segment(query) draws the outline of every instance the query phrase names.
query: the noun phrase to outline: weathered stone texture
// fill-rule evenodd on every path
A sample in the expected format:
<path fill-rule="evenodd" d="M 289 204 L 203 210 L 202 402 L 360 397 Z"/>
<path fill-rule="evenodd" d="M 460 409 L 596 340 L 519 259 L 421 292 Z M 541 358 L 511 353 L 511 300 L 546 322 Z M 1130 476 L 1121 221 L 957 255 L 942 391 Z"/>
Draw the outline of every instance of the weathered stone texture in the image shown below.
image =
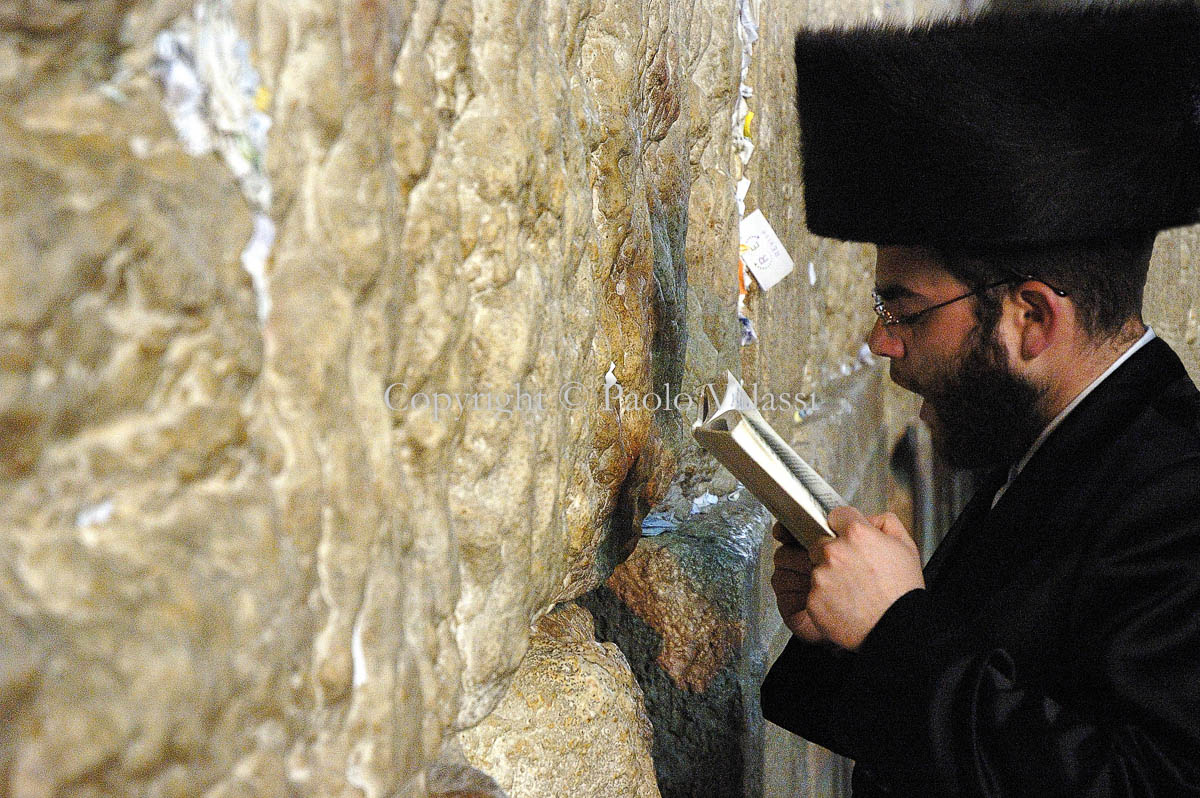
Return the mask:
<path fill-rule="evenodd" d="M 505 697 L 487 719 L 460 735 L 466 757 L 477 767 L 492 775 L 512 798 L 567 798 L 583 795 L 605 798 L 659 798 L 650 756 L 651 728 L 642 705 L 642 694 L 622 653 L 613 643 L 597 643 L 591 615 L 579 605 L 567 604 L 538 621 L 527 653 Z"/>
<path fill-rule="evenodd" d="M 244 407 L 264 360 L 251 289 L 237 259 L 250 229 L 249 214 L 231 177 L 213 163 L 195 161 L 179 152 L 148 79 L 132 85 L 122 107 L 56 73 L 68 51 L 80 54 L 85 71 L 97 64 L 55 37 L 95 32 L 88 22 L 44 29 L 38 14 L 3 21 L 5 44 L 15 46 L 37 35 L 31 60 L 46 83 L 32 87 L 15 74 L 0 114 L 0 234 L 3 337 L 0 347 L 0 491 L 4 532 L 0 539 L 0 699 L 5 730 L 0 750 L 1 793 L 18 796 L 144 793 L 183 796 L 239 767 L 247 780 L 279 784 L 289 720 L 281 709 L 292 701 L 296 645 L 310 634 L 297 551 L 275 532 L 267 474 L 259 467 Z M 115 4 L 78 5 L 83 21 Z M 143 158 L 132 155 L 130 141 L 139 136 L 149 142 Z"/>
<path fill-rule="evenodd" d="M 662 639 L 662 648 L 655 660 L 679 688 L 703 693 L 739 650 L 746 636 L 745 622 L 733 603 L 743 590 L 743 577 L 759 541 L 733 523 L 733 519 L 721 513 L 719 522 L 709 524 L 707 536 L 696 535 L 697 523 L 690 523 L 679 530 L 643 540 L 629 559 L 620 565 L 605 585 Z"/>
<path fill-rule="evenodd" d="M 1200 227 L 1194 226 L 1161 233 L 1157 239 L 1144 301 L 1144 318 L 1178 353 L 1195 381 L 1200 382 Z"/>
<path fill-rule="evenodd" d="M 267 157 L 278 236 L 269 266 L 271 314 L 259 324 L 254 287 L 237 260 L 251 233 L 251 209 L 217 156 L 187 157 L 161 107 L 161 89 L 149 72 L 154 37 L 193 5 L 172 0 L 0 3 L 0 240 L 4 323 L 0 344 L 0 484 L 5 530 L 0 542 L 0 693 L 5 727 L 0 767 L 9 795 L 386 795 L 416 788 L 448 735 L 489 715 L 525 653 L 531 620 L 597 584 L 634 544 L 639 516 L 667 490 L 684 430 L 677 414 L 602 406 L 605 371 L 639 396 L 686 379 L 696 385 L 735 361 L 731 260 L 736 250 L 727 122 L 736 89 L 733 11 L 725 2 L 648 0 L 610 2 L 237 0 L 228 6 L 261 74 L 273 123 Z M 464 394 L 466 407 L 437 408 L 435 394 Z M 685 300 L 688 266 L 696 265 L 696 295 Z"/>
<path fill-rule="evenodd" d="M 748 302 L 760 342 L 744 350 L 744 377 L 774 391 L 794 391 L 810 395 L 855 367 L 857 355 L 874 318 L 868 299 L 873 277 L 874 247 L 868 244 L 848 243 L 808 235 L 804 222 L 798 118 L 795 103 L 794 35 L 801 26 L 820 26 L 884 16 L 902 19 L 914 12 L 909 3 L 878 4 L 853 0 L 849 2 L 765 3 L 759 14 L 759 43 L 746 82 L 754 89 L 752 135 L 757 147 L 745 173 L 751 181 L 746 209 L 761 209 L 796 263 L 796 272 L 766 293 L 752 286 Z"/>
<path fill-rule="evenodd" d="M 721 470 L 715 475 L 698 471 L 681 475 L 686 495 L 710 491 L 722 499 L 703 510 L 690 515 L 690 501 L 676 511 L 682 518 L 677 528 L 643 539 L 630 559 L 620 565 L 604 586 L 579 600 L 594 613 L 600 639 L 618 642 L 645 693 L 646 710 L 654 727 L 653 755 L 659 788 L 664 798 L 704 795 L 719 798 L 762 794 L 762 720 L 758 708 L 758 690 L 763 672 L 763 651 L 757 627 L 759 600 L 758 554 L 768 523 L 768 515 L 758 502 Z"/>

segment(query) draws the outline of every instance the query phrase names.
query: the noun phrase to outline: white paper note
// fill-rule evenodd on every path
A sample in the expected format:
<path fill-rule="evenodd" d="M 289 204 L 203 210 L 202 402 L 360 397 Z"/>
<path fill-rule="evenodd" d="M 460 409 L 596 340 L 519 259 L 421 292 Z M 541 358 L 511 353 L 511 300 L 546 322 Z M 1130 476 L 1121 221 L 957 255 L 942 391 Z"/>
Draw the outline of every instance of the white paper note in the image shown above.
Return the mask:
<path fill-rule="evenodd" d="M 764 291 L 769 289 L 794 270 L 794 262 L 760 210 L 756 210 L 740 222 L 741 256 L 744 264 Z"/>
<path fill-rule="evenodd" d="M 745 213 L 744 208 L 744 202 L 750 186 L 751 182 L 748 178 L 743 177 L 736 185 L 736 200 L 739 214 L 739 218 Z"/>

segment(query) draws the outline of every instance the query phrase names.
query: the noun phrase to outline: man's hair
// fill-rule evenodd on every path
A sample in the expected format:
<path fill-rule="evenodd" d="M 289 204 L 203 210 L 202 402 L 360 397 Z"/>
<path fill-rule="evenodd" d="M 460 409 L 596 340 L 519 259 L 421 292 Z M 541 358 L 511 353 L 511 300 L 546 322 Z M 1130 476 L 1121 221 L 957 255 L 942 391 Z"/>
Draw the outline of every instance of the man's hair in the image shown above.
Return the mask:
<path fill-rule="evenodd" d="M 1144 288 L 1156 233 L 1138 232 L 1107 238 L 1006 251 L 940 253 L 947 271 L 973 289 L 1013 275 L 1009 290 L 1020 281 L 1018 275 L 1028 275 L 1066 293 L 1075 306 L 1079 323 L 1084 332 L 1096 342 L 1116 336 L 1130 319 L 1140 319 Z M 978 295 L 976 313 L 985 332 L 990 332 L 1000 317 L 1002 286 Z"/>

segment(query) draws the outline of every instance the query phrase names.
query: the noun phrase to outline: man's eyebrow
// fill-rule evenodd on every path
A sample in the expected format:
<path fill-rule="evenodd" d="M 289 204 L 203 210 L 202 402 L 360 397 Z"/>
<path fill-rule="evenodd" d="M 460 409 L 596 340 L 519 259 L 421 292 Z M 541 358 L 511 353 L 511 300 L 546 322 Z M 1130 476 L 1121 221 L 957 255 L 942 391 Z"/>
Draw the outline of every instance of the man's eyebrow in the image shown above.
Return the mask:
<path fill-rule="evenodd" d="M 920 296 L 905 286 L 897 283 L 887 283 L 882 285 L 876 285 L 875 290 L 882 300 L 889 301 L 904 298 Z"/>

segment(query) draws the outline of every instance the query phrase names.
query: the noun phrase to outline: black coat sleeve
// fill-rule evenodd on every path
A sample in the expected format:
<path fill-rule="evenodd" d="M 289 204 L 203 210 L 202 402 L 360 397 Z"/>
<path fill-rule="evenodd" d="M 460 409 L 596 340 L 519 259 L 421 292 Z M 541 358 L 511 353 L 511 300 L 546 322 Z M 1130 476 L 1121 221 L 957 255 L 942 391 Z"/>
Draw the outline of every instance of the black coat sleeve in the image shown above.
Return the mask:
<path fill-rule="evenodd" d="M 844 756 L 854 758 L 844 721 L 845 699 L 843 688 L 854 654 L 832 646 L 811 644 L 793 636 L 770 670 L 761 688 L 761 705 L 764 718 L 789 731 Z"/>
<path fill-rule="evenodd" d="M 1106 519 L 1084 529 L 1092 538 L 1078 574 L 1069 622 L 1079 675 L 1098 695 L 1085 706 L 1071 705 L 1048 693 L 1002 649 L 968 651 L 962 635 L 944 627 L 925 590 L 913 590 L 892 605 L 850 660 L 836 687 L 842 702 L 834 728 L 839 743 L 903 794 L 930 796 L 1200 796 L 1200 507 L 1196 506 L 1200 468 L 1192 466 L 1158 478 L 1122 500 Z"/>

